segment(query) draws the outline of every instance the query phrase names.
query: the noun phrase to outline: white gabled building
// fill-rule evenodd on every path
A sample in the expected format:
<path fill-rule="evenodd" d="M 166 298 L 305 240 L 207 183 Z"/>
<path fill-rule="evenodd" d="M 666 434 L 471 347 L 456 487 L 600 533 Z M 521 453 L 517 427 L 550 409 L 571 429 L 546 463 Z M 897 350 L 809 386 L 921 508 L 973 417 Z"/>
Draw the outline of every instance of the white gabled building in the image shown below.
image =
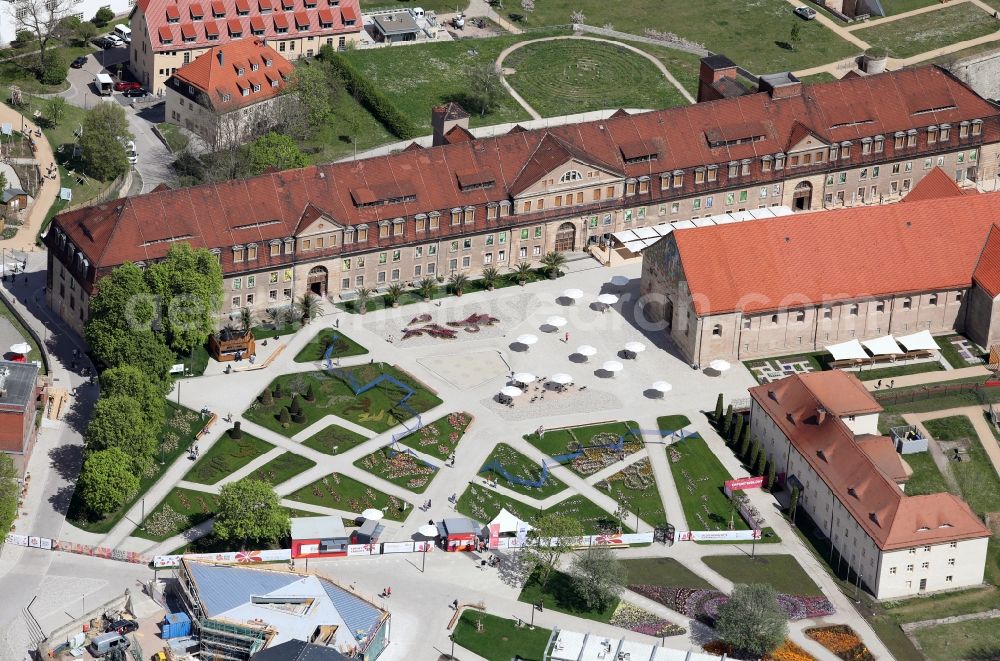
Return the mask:
<path fill-rule="evenodd" d="M 907 496 L 903 488 L 911 472 L 888 438 L 878 435 L 877 420 L 882 408 L 856 377 L 841 370 L 795 375 L 751 389 L 751 436 L 759 440 L 769 460 L 775 461 L 787 484 L 800 486 L 799 507 L 810 516 L 865 585 L 879 599 L 906 597 L 935 591 L 980 585 L 983 580 L 990 531 L 962 499 L 947 493 Z"/>

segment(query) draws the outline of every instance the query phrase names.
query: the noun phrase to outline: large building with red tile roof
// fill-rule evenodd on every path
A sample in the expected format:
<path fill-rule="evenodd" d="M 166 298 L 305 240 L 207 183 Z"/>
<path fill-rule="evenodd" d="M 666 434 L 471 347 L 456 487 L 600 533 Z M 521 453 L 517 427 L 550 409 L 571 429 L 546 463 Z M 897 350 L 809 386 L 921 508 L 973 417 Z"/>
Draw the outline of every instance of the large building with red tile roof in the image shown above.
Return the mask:
<path fill-rule="evenodd" d="M 163 257 L 172 243 L 184 241 L 218 252 L 227 283 L 225 312 L 283 305 L 305 290 L 328 296 L 463 271 L 474 274 L 487 265 L 504 269 L 522 261 L 537 261 L 548 251 L 578 252 L 607 242 L 612 232 L 780 204 L 802 210 L 853 206 L 899 199 L 937 165 L 959 179 L 995 178 L 1000 148 L 1000 112 L 942 69 L 930 66 L 804 87 L 793 81 L 777 89 L 694 105 L 636 114 L 620 111 L 606 119 L 475 138 L 468 128 L 469 115 L 453 104 L 434 109 L 434 144 L 371 158 L 266 174 L 255 178 L 149 193 L 58 215 L 48 235 L 52 306 L 75 327 L 81 327 L 97 280 L 123 261 L 148 263 Z"/>
<path fill-rule="evenodd" d="M 327 45 L 340 49 L 357 40 L 363 28 L 359 0 L 138 0 L 130 17 L 132 36 L 129 54 L 129 67 L 136 79 L 154 94 L 161 94 L 167 80 L 171 75 L 209 49 L 242 39 L 261 39 L 289 60 L 317 54 L 322 46 Z"/>
<path fill-rule="evenodd" d="M 947 186 L 947 175 L 930 174 L 929 184 L 940 196 L 896 204 L 835 210 L 756 221 L 677 230 L 644 251 L 642 292 L 650 298 L 649 314 L 660 322 L 691 364 L 704 365 L 715 359 L 733 360 L 821 350 L 832 344 L 928 330 L 932 333 L 963 331 L 984 347 L 1000 340 L 1000 243 L 994 224 L 1000 221 L 1000 193 L 966 194 L 955 185 Z"/>
<path fill-rule="evenodd" d="M 785 487 L 800 489 L 798 506 L 832 543 L 843 563 L 880 600 L 980 585 L 983 581 L 987 547 L 991 532 L 963 500 L 949 493 L 906 496 L 905 483 L 912 470 L 897 453 L 892 440 L 878 434 L 878 416 L 882 409 L 854 374 L 838 370 L 795 375 L 751 389 L 750 433 L 759 441 L 768 460 L 774 463 Z"/>
<path fill-rule="evenodd" d="M 198 134 L 213 151 L 244 143 L 265 132 L 276 124 L 282 115 L 278 107 L 293 65 L 259 38 L 235 40 L 209 49 L 189 64 L 181 68 L 166 81 L 166 120 Z"/>

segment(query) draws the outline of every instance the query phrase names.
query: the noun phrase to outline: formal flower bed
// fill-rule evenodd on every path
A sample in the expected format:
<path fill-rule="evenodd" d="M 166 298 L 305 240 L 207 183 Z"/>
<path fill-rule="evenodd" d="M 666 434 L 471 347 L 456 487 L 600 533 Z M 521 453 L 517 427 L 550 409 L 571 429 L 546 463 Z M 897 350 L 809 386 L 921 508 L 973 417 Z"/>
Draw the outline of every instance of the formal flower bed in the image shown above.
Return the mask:
<path fill-rule="evenodd" d="M 663 619 L 648 611 L 633 605 L 621 601 L 610 619 L 609 624 L 640 633 L 656 637 L 676 636 L 685 634 L 687 630 L 682 627 Z"/>
<path fill-rule="evenodd" d="M 835 625 L 831 626 L 806 629 L 805 634 L 833 653 L 839 658 L 845 661 L 874 661 L 874 657 L 851 627 L 844 625 Z"/>
<path fill-rule="evenodd" d="M 729 597 L 725 593 L 715 590 L 665 587 L 650 585 L 629 585 L 629 589 L 666 606 L 689 617 L 711 622 L 717 617 L 719 607 L 728 601 Z M 836 612 L 832 604 L 825 597 L 815 597 L 778 594 L 778 604 L 791 620 L 820 617 L 832 614 Z"/>
<path fill-rule="evenodd" d="M 811 655 L 790 640 L 785 640 L 783 644 L 775 650 L 767 654 L 763 657 L 763 661 L 816 661 L 815 657 Z M 732 655 L 732 651 L 726 643 L 722 641 L 713 641 L 703 646 L 706 652 L 720 656 L 725 655 Z"/>

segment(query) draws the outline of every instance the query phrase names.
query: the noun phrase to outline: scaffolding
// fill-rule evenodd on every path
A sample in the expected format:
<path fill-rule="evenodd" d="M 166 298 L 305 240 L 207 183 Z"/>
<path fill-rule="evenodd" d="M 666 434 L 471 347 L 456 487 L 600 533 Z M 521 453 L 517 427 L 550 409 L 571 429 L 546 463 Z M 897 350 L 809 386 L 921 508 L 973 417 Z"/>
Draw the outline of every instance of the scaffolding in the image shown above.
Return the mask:
<path fill-rule="evenodd" d="M 250 623 L 242 624 L 216 619 L 202 618 L 198 620 L 200 658 L 209 661 L 247 661 L 264 647 L 275 632 L 262 622 L 258 626 Z"/>

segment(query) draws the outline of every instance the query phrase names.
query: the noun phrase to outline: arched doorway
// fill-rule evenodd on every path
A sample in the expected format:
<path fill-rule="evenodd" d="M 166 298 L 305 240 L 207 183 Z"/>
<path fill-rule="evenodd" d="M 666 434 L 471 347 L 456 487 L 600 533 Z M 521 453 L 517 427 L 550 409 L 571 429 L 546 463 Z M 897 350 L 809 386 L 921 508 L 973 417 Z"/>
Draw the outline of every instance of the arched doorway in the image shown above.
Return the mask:
<path fill-rule="evenodd" d="M 568 222 L 561 224 L 557 231 L 554 250 L 561 252 L 567 252 L 575 250 L 575 243 L 576 227 L 571 223 Z"/>
<path fill-rule="evenodd" d="M 809 181 L 802 181 L 797 184 L 793 192 L 792 204 L 794 211 L 802 211 L 811 209 L 812 185 Z"/>
<path fill-rule="evenodd" d="M 325 297 L 327 292 L 328 280 L 328 272 L 326 268 L 322 266 L 315 266 L 309 272 L 307 278 L 307 284 L 310 292 L 321 297 Z"/>

